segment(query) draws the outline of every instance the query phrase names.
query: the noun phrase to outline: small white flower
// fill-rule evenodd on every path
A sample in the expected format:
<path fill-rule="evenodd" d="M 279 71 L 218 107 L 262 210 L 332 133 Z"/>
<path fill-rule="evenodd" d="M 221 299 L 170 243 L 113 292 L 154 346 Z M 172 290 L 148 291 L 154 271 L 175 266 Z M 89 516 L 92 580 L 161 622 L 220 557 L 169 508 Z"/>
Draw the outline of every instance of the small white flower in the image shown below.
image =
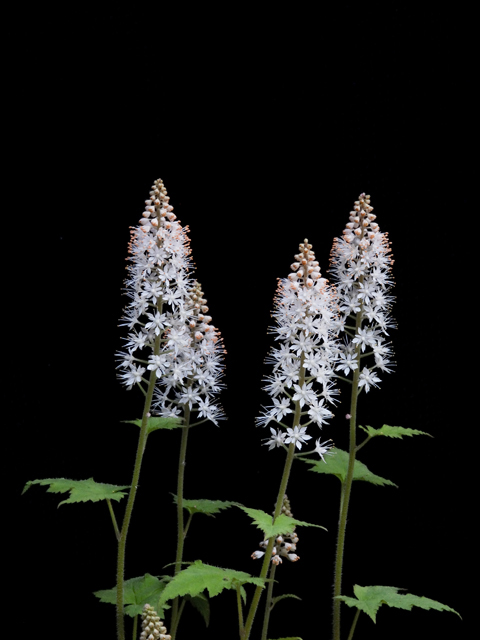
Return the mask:
<path fill-rule="evenodd" d="M 354 370 L 358 368 L 358 364 L 356 356 L 354 353 L 346 353 L 342 352 L 338 355 L 340 355 L 340 361 L 336 368 L 336 370 L 344 371 L 345 375 L 349 374 L 350 370 Z"/>
<path fill-rule="evenodd" d="M 322 460 L 325 462 L 324 455 L 333 455 L 333 452 L 329 452 L 330 448 L 334 445 L 330 445 L 326 443 L 331 442 L 331 440 L 324 441 L 322 444 L 319 438 L 316 442 L 315 452 L 319 454 Z"/>
<path fill-rule="evenodd" d="M 140 366 L 136 368 L 133 365 L 130 370 L 123 374 L 121 374 L 120 378 L 124 379 L 127 386 L 130 390 L 134 384 L 141 382 L 143 374 L 145 372 L 145 368 Z"/>
<path fill-rule="evenodd" d="M 313 383 L 308 384 L 304 383 L 301 388 L 299 385 L 293 384 L 295 392 L 293 397 L 293 401 L 299 401 L 301 407 L 303 407 L 306 402 L 310 405 L 314 403 L 316 398 L 316 394 L 312 388 Z"/>
<path fill-rule="evenodd" d="M 312 420 L 321 426 L 329 419 L 333 417 L 333 413 L 329 409 L 324 406 L 324 398 L 319 401 L 316 399 L 309 409 L 308 413 Z"/>
<path fill-rule="evenodd" d="M 376 374 L 365 367 L 360 374 L 359 379 L 358 386 L 360 387 L 365 386 L 365 393 L 369 391 L 371 386 L 378 387 L 376 383 L 382 381 L 375 375 Z"/>
<path fill-rule="evenodd" d="M 295 426 L 293 429 L 287 428 L 288 437 L 285 439 L 285 443 L 295 443 L 295 445 L 298 449 L 302 449 L 302 443 L 306 443 L 307 439 L 308 441 L 312 437 L 306 434 L 306 427 L 301 427 Z"/>
<path fill-rule="evenodd" d="M 273 449 L 280 446 L 284 443 L 286 435 L 285 433 L 280 431 L 281 430 L 276 431 L 275 429 L 271 428 L 270 429 L 272 436 L 270 439 L 266 439 L 265 445 L 269 445 L 269 450 Z"/>

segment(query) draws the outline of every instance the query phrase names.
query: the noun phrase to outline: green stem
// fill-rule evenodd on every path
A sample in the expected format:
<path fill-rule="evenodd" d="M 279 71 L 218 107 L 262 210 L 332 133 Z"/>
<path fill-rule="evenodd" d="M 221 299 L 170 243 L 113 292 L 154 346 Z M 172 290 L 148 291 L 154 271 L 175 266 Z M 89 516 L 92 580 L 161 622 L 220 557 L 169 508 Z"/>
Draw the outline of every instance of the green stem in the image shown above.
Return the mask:
<path fill-rule="evenodd" d="M 370 434 L 365 440 L 356 447 L 356 452 L 357 452 L 366 444 L 371 440 L 372 436 Z"/>
<path fill-rule="evenodd" d="M 352 640 L 356 626 L 360 613 L 360 609 L 357 609 L 350 631 L 348 638 L 348 640 Z"/>
<path fill-rule="evenodd" d="M 275 508 L 274 520 L 280 515 L 291 469 L 294 457 L 295 447 L 295 443 L 291 442 L 289 446 L 283 474 Z M 249 640 L 251 630 L 263 588 L 263 586 L 257 586 L 255 590 L 254 594 L 247 618 L 243 635 L 242 640 Z M 275 537 L 269 539 L 265 553 L 261 572 L 259 577 L 265 581 L 271 560 L 273 547 L 274 547 Z"/>
<path fill-rule="evenodd" d="M 239 627 L 240 639 L 242 640 L 244 632 L 244 626 L 243 613 L 241 593 L 241 589 L 240 585 L 237 585 L 236 589 L 237 601 L 237 607 L 239 623 Z"/>
<path fill-rule="evenodd" d="M 353 479 L 353 474 L 355 461 L 356 445 L 356 418 L 357 408 L 358 386 L 360 371 L 360 365 L 353 371 L 352 391 L 350 411 L 349 458 L 347 473 L 342 489 L 341 506 L 340 511 L 335 562 L 334 583 L 334 597 L 341 595 L 342 576 L 346 526 L 348 509 Z M 333 624 L 333 636 L 334 640 L 340 640 L 341 602 L 339 599 L 334 599 Z M 357 314 L 356 323 L 356 334 L 361 326 L 363 314 L 363 305 Z M 357 362 L 359 365 L 360 345 L 356 345 L 355 352 Z"/>
<path fill-rule="evenodd" d="M 282 508 L 293 461 L 295 454 L 295 442 L 291 442 L 288 449 L 283 473 L 279 490 L 274 514 L 273 521 L 280 515 Z M 248 640 L 251 630 L 263 587 L 257 585 L 250 607 L 245 627 L 243 639 Z M 269 565 L 275 540 L 275 537 L 270 538 L 265 553 L 260 577 L 265 581 L 267 574 Z M 303 365 L 305 357 L 304 351 L 300 357 L 299 376 L 299 385 L 301 388 L 305 381 L 306 371 Z M 293 421 L 293 427 L 300 426 L 301 410 L 300 402 L 296 400 Z M 270 605 L 267 600 L 267 607 Z"/>
<path fill-rule="evenodd" d="M 182 435 L 179 458 L 177 484 L 177 546 L 174 575 L 177 575 L 181 569 L 183 554 L 184 543 L 186 532 L 184 525 L 183 501 L 184 479 L 186 460 L 186 455 L 190 416 L 190 408 L 185 404 L 184 415 L 184 425 L 182 428 Z M 179 598 L 178 596 L 173 600 L 170 633 L 172 640 L 175 640 L 177 630 L 180 619 L 181 612 L 179 610 Z"/>
<path fill-rule="evenodd" d="M 137 614 L 134 618 L 133 627 L 132 640 L 136 640 L 137 636 L 138 620 L 138 616 Z"/>
<path fill-rule="evenodd" d="M 120 537 L 120 532 L 117 523 L 116 519 L 111 502 L 111 501 L 108 497 L 107 499 L 107 503 L 111 517 L 117 541 L 119 541 Z"/>
<path fill-rule="evenodd" d="M 262 631 L 261 640 L 267 640 L 267 636 L 269 623 L 270 614 L 273 608 L 272 603 L 273 590 L 274 584 L 274 580 L 276 565 L 272 563 L 270 568 L 269 581 L 267 591 L 265 611 Z"/>
<path fill-rule="evenodd" d="M 156 379 L 156 371 L 152 370 L 149 379 L 142 418 L 142 422 L 137 447 L 133 476 L 118 544 L 117 565 L 117 591 L 116 604 L 117 640 L 125 640 L 125 630 L 123 604 L 125 556 L 126 541 L 134 504 L 139 480 L 142 461 L 148 434 L 147 427 Z M 154 355 L 160 354 L 160 335 L 155 338 L 154 351 Z M 159 300 L 159 308 L 160 314 L 162 304 L 161 300 Z"/>

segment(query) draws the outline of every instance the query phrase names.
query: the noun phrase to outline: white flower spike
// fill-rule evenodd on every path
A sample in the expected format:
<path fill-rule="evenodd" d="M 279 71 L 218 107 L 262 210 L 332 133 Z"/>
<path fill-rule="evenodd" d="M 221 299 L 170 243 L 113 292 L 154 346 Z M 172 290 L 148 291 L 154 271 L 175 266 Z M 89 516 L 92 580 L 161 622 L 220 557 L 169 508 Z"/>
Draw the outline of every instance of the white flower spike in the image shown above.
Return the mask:
<path fill-rule="evenodd" d="M 274 420 L 282 428 L 277 431 L 271 428 L 272 437 L 266 442 L 270 449 L 292 442 L 298 449 L 313 436 L 307 435 L 307 427 L 314 422 L 319 428 L 334 415 L 325 405 L 334 403 L 337 392 L 332 384 L 336 376 L 334 371 L 338 350 L 335 334 L 337 330 L 337 310 L 334 291 L 322 276 L 311 245 L 306 240 L 299 245 L 299 250 L 291 267 L 292 271 L 287 278 L 279 280 L 273 315 L 277 325 L 270 330 L 275 334 L 279 345 L 271 350 L 266 362 L 273 364 L 273 375 L 266 377 L 264 389 L 270 394 L 273 404 L 265 408 L 262 415 L 257 419 L 257 424 L 265 426 Z M 290 419 L 290 413 L 293 420 L 292 428 L 282 421 Z"/>
<path fill-rule="evenodd" d="M 119 353 L 119 379 L 130 389 L 135 385 L 145 383 L 144 373 L 155 373 L 156 377 L 153 412 L 164 417 L 181 415 L 183 409 L 199 411 L 199 417 L 215 422 L 224 417 L 222 409 L 215 403 L 215 396 L 223 386 L 220 382 L 223 372 L 222 360 L 224 352 L 222 340 L 218 330 L 212 325 L 203 292 L 199 284 L 189 276 L 192 268 L 187 227 L 182 227 L 175 215 L 162 180 L 157 180 L 152 187 L 140 223 L 131 231 L 129 276 L 125 286 L 130 299 L 122 322 L 131 329 L 126 341 L 127 351 Z"/>
<path fill-rule="evenodd" d="M 335 240 L 332 248 L 330 272 L 338 294 L 338 302 L 341 314 L 337 324 L 339 333 L 344 331 L 346 336 L 345 343 L 339 350 L 336 370 L 347 376 L 359 368 L 361 358 L 368 356 L 374 359 L 370 367 L 363 367 L 359 373 L 358 385 L 367 392 L 373 387 L 377 387 L 381 381 L 374 370 L 380 370 L 387 373 L 391 371 L 392 362 L 390 358 L 392 351 L 388 336 L 388 329 L 396 326 L 389 315 L 393 300 L 390 291 L 393 284 L 391 269 L 393 263 L 388 235 L 381 232 L 370 204 L 370 197 L 363 192 L 355 203 L 342 237 Z"/>

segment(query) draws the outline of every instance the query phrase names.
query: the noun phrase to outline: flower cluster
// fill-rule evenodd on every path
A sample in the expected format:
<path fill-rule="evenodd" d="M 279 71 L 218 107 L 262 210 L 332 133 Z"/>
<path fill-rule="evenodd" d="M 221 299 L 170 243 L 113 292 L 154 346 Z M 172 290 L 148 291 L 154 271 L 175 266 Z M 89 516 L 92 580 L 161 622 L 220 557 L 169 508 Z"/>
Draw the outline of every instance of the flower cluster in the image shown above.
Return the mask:
<path fill-rule="evenodd" d="M 141 615 L 142 621 L 142 632 L 140 636 L 140 640 L 171 640 L 171 635 L 166 633 L 167 630 L 162 621 L 150 604 L 146 604 Z"/>
<path fill-rule="evenodd" d="M 334 403 L 337 392 L 333 385 L 337 349 L 335 333 L 337 329 L 335 293 L 322 276 L 311 245 L 306 239 L 300 246 L 288 278 L 280 280 L 274 302 L 275 307 L 273 315 L 277 325 L 271 329 L 280 345 L 271 350 L 265 362 L 273 364 L 273 375 L 266 377 L 264 389 L 270 394 L 273 404 L 265 409 L 257 424 L 264 426 L 275 420 L 281 428 L 277 430 L 270 427 L 272 436 L 266 443 L 270 449 L 293 442 L 298 449 L 312 437 L 306 433 L 311 422 L 321 427 L 334 415 L 327 406 Z M 292 427 L 287 426 L 283 421 L 291 413 L 293 420 Z"/>
<path fill-rule="evenodd" d="M 155 409 L 163 416 L 178 415 L 182 408 L 188 407 L 189 411 L 198 411 L 198 417 L 208 419 L 218 425 L 217 420 L 224 418 L 223 410 L 215 401 L 215 396 L 223 386 L 220 382 L 223 372 L 223 342 L 219 332 L 211 323 L 212 318 L 208 314 L 209 309 L 200 284 L 194 281 L 185 298 L 183 312 L 177 322 L 173 322 L 166 332 L 166 345 L 171 349 L 160 356 L 150 356 L 149 369 L 158 367 L 163 376 L 160 380 L 155 395 Z"/>
<path fill-rule="evenodd" d="M 119 353 L 119 377 L 128 388 L 149 382 L 144 376 L 147 372 L 158 380 L 152 410 L 163 416 L 178 415 L 187 406 L 191 411 L 195 404 L 200 416 L 216 422 L 223 414 L 211 399 L 221 386 L 219 382 L 222 371 L 221 361 L 224 350 L 218 330 L 213 327 L 200 285 L 188 275 L 192 268 L 187 227 L 182 227 L 175 215 L 162 180 L 157 180 L 152 187 L 144 212 L 138 226 L 131 231 L 129 276 L 126 281 L 126 288 L 130 301 L 125 310 L 123 322 L 131 330 L 126 339 L 126 351 Z M 173 389 L 173 399 L 168 396 Z"/>
<path fill-rule="evenodd" d="M 370 203 L 370 196 L 362 193 L 355 203 L 342 237 L 335 240 L 332 250 L 330 270 L 337 290 L 340 313 L 338 320 L 338 331 L 344 331 L 347 337 L 345 342 L 339 351 L 339 360 L 335 369 L 347 375 L 359 368 L 361 359 L 369 355 L 374 355 L 374 365 L 369 367 L 364 366 L 359 373 L 358 385 L 368 392 L 372 386 L 377 387 L 380 380 L 376 374 L 376 369 L 388 373 L 392 364 L 390 357 L 392 351 L 390 343 L 386 341 L 387 329 L 395 325 L 390 316 L 390 310 L 393 299 L 389 294 L 392 285 L 391 268 L 393 262 L 387 234 L 381 233 Z"/>
<path fill-rule="evenodd" d="M 300 558 L 295 552 L 297 543 L 300 540 L 295 532 L 295 525 L 292 530 L 292 531 L 282 536 L 282 535 L 277 536 L 272 552 L 272 556 L 271 560 L 272 564 L 278 565 L 283 562 L 282 557 L 287 559 L 292 562 L 297 562 Z M 290 503 L 286 494 L 284 498 L 281 512 L 289 517 L 293 517 L 290 507 Z M 264 555 L 266 551 L 258 551 L 258 550 L 251 554 L 251 559 L 258 559 Z M 268 539 L 258 543 L 261 548 L 266 549 L 268 545 Z"/>

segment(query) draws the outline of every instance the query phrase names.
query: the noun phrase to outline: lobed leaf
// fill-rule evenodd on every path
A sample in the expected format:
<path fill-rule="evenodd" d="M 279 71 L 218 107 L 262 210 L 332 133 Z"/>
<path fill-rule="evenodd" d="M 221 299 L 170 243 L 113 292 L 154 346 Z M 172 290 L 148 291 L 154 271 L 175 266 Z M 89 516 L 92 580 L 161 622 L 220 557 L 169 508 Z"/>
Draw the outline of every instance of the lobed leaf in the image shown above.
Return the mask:
<path fill-rule="evenodd" d="M 190 500 L 183 499 L 183 506 L 190 514 L 197 513 L 201 513 L 213 516 L 221 511 L 221 510 L 226 509 L 232 506 L 238 506 L 237 502 L 204 499 L 194 500 L 188 499 Z M 177 495 L 173 494 L 175 505 L 177 502 Z"/>
<path fill-rule="evenodd" d="M 235 504 L 248 514 L 252 519 L 254 524 L 263 531 L 266 539 L 276 536 L 287 534 L 293 532 L 295 526 L 311 526 L 327 530 L 322 526 L 298 520 L 294 518 L 281 514 L 276 518 L 275 522 L 272 522 L 272 515 L 256 509 L 247 508 L 239 504 Z"/>
<path fill-rule="evenodd" d="M 234 589 L 247 583 L 251 583 L 260 586 L 264 586 L 264 581 L 260 579 L 243 572 L 230 569 L 226 569 L 204 564 L 199 559 L 187 568 L 179 572 L 168 584 L 163 591 L 161 596 L 160 605 L 178 596 L 189 595 L 194 598 L 206 590 L 211 598 L 221 593 L 224 589 Z"/>
<path fill-rule="evenodd" d="M 145 604 L 151 604 L 156 609 L 159 616 L 163 617 L 163 608 L 157 605 L 161 595 L 166 586 L 164 581 L 147 573 L 143 576 L 130 579 L 124 582 L 124 613 L 132 617 L 141 614 Z M 97 591 L 93 594 L 102 602 L 116 605 L 116 586 L 111 589 Z"/>
<path fill-rule="evenodd" d="M 95 482 L 93 478 L 78 481 L 61 478 L 52 479 L 47 479 L 35 480 L 27 482 L 22 492 L 23 495 L 32 484 L 50 485 L 47 492 L 58 493 L 63 493 L 70 492 L 70 497 L 60 502 L 58 506 L 67 503 L 73 503 L 90 501 L 95 502 L 108 499 L 120 501 L 126 495 L 124 490 L 130 488 L 129 484 L 125 486 L 120 486 Z"/>
<path fill-rule="evenodd" d="M 335 475 L 343 483 L 347 474 L 349 453 L 335 447 L 335 455 L 329 456 L 326 461 L 301 458 L 307 463 L 313 466 L 310 471 L 319 473 Z M 360 480 L 369 482 L 373 484 L 381 486 L 388 485 L 397 487 L 397 485 L 391 481 L 374 474 L 359 460 L 355 460 L 353 478 L 353 480 Z"/>
<path fill-rule="evenodd" d="M 453 609 L 436 601 L 423 597 L 416 596 L 412 594 L 402 594 L 398 593 L 401 589 L 395 587 L 381 586 L 374 586 L 362 587 L 356 584 L 354 587 L 355 598 L 343 596 L 337 596 L 336 598 L 345 602 L 348 606 L 357 608 L 366 613 L 370 616 L 374 623 L 376 622 L 376 613 L 382 604 L 387 604 L 388 606 L 407 610 L 411 610 L 413 606 L 419 607 L 425 609 L 432 609 L 449 611 L 457 614 L 461 618 L 460 614 Z"/>
<path fill-rule="evenodd" d="M 183 426 L 183 422 L 181 418 L 175 417 L 148 417 L 147 420 L 147 435 L 156 430 L 161 429 L 170 429 L 178 428 Z M 134 420 L 126 420 L 122 422 L 127 423 L 133 424 L 141 428 L 142 424 L 142 419 L 138 419 Z"/>
<path fill-rule="evenodd" d="M 366 426 L 358 425 L 361 429 L 368 433 L 369 437 L 381 436 L 385 436 L 393 438 L 403 438 L 403 436 L 424 435 L 431 437 L 434 437 L 430 434 L 419 430 L 394 426 L 384 425 L 379 429 L 375 429 L 368 425 Z"/>

